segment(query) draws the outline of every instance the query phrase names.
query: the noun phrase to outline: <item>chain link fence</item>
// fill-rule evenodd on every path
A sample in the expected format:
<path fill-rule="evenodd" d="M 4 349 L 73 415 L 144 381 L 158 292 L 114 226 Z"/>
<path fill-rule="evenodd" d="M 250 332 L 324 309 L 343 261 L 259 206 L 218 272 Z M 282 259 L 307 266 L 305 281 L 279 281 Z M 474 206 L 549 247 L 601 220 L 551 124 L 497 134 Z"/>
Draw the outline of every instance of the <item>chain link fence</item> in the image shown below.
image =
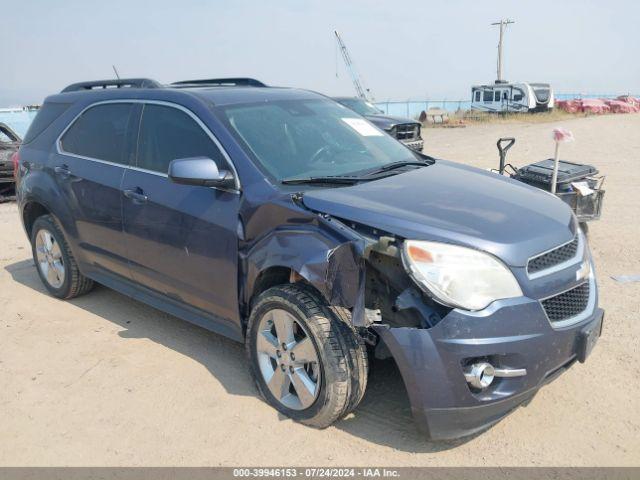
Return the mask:
<path fill-rule="evenodd" d="M 441 109 L 450 112 L 471 110 L 471 100 L 415 100 L 409 99 L 404 101 L 378 101 L 374 104 L 387 115 L 399 116 L 411 118 L 418 118 L 421 112 L 431 109 Z M 613 99 L 623 94 L 595 94 L 573 93 L 554 93 L 555 100 L 566 100 L 584 98 L 596 98 Z M 639 95 L 632 95 L 637 97 Z"/>

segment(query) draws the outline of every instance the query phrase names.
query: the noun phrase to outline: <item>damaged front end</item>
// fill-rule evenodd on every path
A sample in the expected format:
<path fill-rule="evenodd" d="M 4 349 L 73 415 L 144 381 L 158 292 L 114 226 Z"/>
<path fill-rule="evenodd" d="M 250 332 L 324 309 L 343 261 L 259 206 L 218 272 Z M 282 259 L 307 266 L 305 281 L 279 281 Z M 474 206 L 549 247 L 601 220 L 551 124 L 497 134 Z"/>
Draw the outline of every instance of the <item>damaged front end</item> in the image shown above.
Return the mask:
<path fill-rule="evenodd" d="M 366 333 L 367 339 L 374 349 L 376 358 L 393 357 L 403 378 L 416 424 L 432 440 L 453 439 L 473 434 L 494 424 L 518 406 L 529 401 L 541 386 L 553 380 L 578 360 L 584 361 L 581 344 L 583 337 L 598 335 L 602 324 L 603 311 L 595 306 L 597 302 L 595 284 L 593 280 L 593 305 L 584 320 L 569 328 L 557 329 L 550 323 L 540 301 L 523 295 L 494 301 L 481 310 L 473 311 L 446 306 L 436 301 L 410 278 L 402 259 L 402 246 L 405 241 L 388 234 L 375 238 L 376 230 L 350 223 L 350 227 L 370 241 L 363 254 L 366 286 L 364 290 L 365 315 L 369 323 Z M 592 261 L 586 253 L 585 262 Z"/>
<path fill-rule="evenodd" d="M 309 209 L 299 196 L 293 201 L 302 208 L 302 217 L 293 219 L 288 211 L 286 224 L 240 250 L 248 282 L 247 295 L 260 281 L 260 272 L 286 265 L 286 281 L 308 283 L 318 290 L 331 305 L 350 309 L 353 324 L 378 359 L 393 358 L 402 376 L 417 426 L 430 438 L 436 440 L 457 438 L 475 433 L 495 423 L 519 405 L 529 400 L 541 386 L 554 378 L 577 360 L 583 361 L 579 351 L 584 331 L 601 325 L 603 311 L 597 308 L 595 282 L 592 289 L 593 300 L 583 320 L 567 328 L 555 329 L 544 310 L 537 288 L 549 288 L 544 281 L 512 296 L 483 303 L 476 309 L 462 308 L 440 301 L 417 281 L 406 262 L 407 240 L 387 231 Z M 509 274 L 522 280 L 523 268 L 509 267 Z M 585 247 L 583 262 L 592 262 Z M 568 270 L 567 275 L 575 277 L 575 272 Z"/>

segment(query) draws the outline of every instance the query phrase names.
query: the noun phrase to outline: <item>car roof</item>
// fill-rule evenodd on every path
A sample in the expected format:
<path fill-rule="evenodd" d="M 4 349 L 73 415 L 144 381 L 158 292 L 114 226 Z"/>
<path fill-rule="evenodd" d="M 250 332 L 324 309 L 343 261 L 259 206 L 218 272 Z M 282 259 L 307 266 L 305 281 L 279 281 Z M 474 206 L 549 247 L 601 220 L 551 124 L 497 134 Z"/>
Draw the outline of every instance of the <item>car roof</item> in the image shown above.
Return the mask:
<path fill-rule="evenodd" d="M 294 88 L 274 87 L 207 87 L 205 88 L 185 88 L 181 90 L 202 98 L 207 100 L 216 105 L 225 105 L 243 103 L 252 103 L 264 101 L 289 100 L 300 99 L 327 98 L 322 95 L 312 91 Z"/>
<path fill-rule="evenodd" d="M 101 101 L 134 99 L 141 100 L 179 101 L 188 97 L 192 99 L 196 98 L 210 105 L 228 105 L 283 100 L 329 98 L 321 94 L 307 90 L 294 88 L 245 85 L 233 85 L 221 84 L 213 85 L 192 83 L 163 85 L 149 79 L 132 79 L 131 85 L 124 86 L 125 80 L 86 82 L 71 85 L 58 94 L 48 97 L 46 101 L 90 104 Z"/>

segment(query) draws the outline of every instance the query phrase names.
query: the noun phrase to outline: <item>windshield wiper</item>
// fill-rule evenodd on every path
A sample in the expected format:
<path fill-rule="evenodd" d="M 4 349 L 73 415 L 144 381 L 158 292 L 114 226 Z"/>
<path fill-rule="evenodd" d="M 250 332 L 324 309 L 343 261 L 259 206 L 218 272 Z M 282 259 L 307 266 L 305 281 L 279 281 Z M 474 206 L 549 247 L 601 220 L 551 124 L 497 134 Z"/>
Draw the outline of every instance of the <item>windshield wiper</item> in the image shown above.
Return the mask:
<path fill-rule="evenodd" d="M 294 178 L 286 178 L 281 181 L 282 184 L 340 184 L 351 185 L 366 179 L 359 177 L 335 176 L 318 176 L 316 177 Z"/>
<path fill-rule="evenodd" d="M 286 178 L 281 181 L 282 184 L 338 184 L 351 185 L 363 181 L 370 181 L 372 176 L 378 175 L 393 170 L 407 166 L 428 166 L 432 164 L 428 161 L 416 160 L 411 161 L 401 161 L 393 162 L 378 168 L 364 172 L 359 176 L 322 176 L 298 178 Z"/>
<path fill-rule="evenodd" d="M 368 176 L 374 175 L 382 173 L 407 166 L 428 166 L 432 164 L 426 161 L 416 160 L 411 161 L 399 161 L 390 163 L 379 168 L 368 171 L 366 174 Z"/>

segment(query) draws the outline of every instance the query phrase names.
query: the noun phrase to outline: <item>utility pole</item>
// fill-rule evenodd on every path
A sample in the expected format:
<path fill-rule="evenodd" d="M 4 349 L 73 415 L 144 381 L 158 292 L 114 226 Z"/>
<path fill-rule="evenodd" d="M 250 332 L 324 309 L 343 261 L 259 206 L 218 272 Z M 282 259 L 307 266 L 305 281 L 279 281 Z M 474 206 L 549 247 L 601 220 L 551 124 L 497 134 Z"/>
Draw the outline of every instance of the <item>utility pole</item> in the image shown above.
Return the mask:
<path fill-rule="evenodd" d="M 503 44 L 504 30 L 507 25 L 515 23 L 515 22 L 509 19 L 503 20 L 502 19 L 498 22 L 495 22 L 490 25 L 499 25 L 500 29 L 499 30 L 498 59 L 497 62 L 497 78 L 496 83 L 500 83 L 504 81 L 502 77 L 502 73 L 503 57 L 502 53 L 503 51 Z"/>
<path fill-rule="evenodd" d="M 364 86 L 364 82 L 361 76 L 359 75 L 351 58 L 348 50 L 337 30 L 334 30 L 334 34 L 345 64 L 349 72 L 357 94 L 361 98 L 365 100 L 373 101 L 374 99 L 369 89 Z"/>

